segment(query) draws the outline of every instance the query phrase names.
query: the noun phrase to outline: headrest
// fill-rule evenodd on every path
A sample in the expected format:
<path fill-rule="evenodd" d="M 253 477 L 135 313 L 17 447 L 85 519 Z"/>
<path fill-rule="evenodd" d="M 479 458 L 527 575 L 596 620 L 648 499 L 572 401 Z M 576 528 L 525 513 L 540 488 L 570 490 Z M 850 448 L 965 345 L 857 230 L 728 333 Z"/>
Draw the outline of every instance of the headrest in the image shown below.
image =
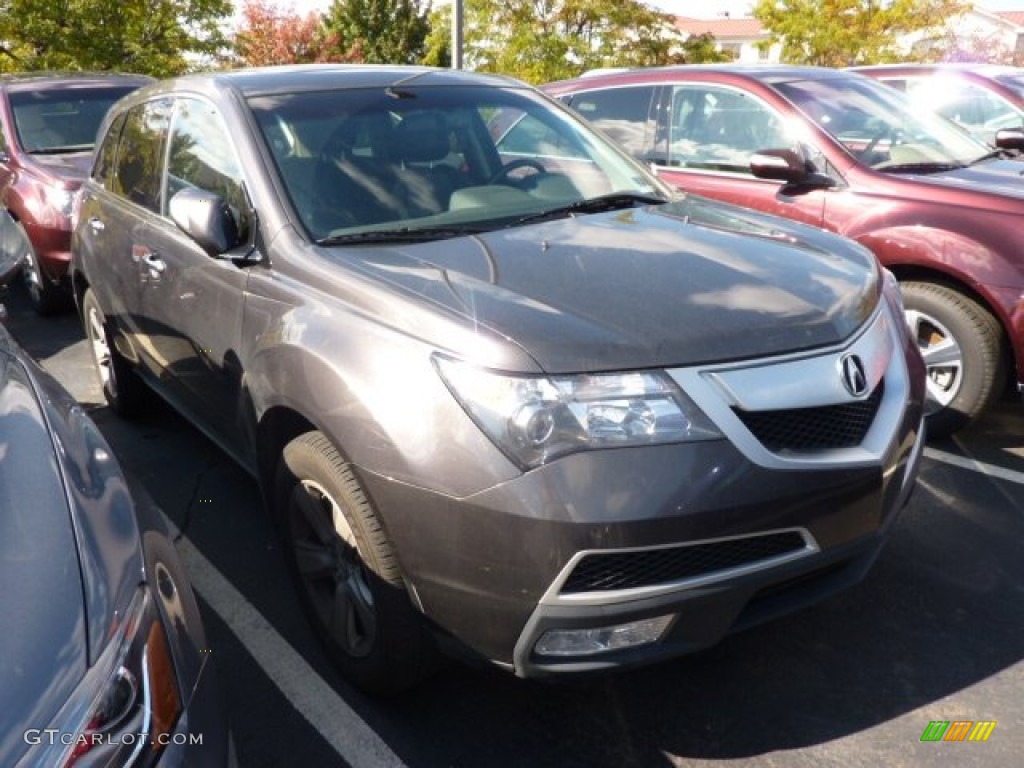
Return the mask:
<path fill-rule="evenodd" d="M 440 114 L 428 112 L 407 114 L 395 129 L 395 148 L 398 155 L 407 162 L 433 162 L 445 158 L 449 153 L 449 132 L 445 121 Z"/>

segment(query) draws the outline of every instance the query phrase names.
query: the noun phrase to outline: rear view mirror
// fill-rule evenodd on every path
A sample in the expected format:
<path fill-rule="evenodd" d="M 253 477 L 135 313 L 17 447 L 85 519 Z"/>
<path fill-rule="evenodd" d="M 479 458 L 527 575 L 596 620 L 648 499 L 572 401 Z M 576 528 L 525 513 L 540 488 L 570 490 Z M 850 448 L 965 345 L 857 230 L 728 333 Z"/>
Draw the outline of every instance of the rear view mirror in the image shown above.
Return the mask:
<path fill-rule="evenodd" d="M 996 147 L 1002 149 L 1024 151 L 1024 128 L 1000 129 L 995 136 L 995 143 Z"/>
<path fill-rule="evenodd" d="M 171 218 L 180 229 L 191 238 L 209 255 L 215 257 L 220 256 L 238 244 L 239 237 L 237 224 L 233 214 L 224 199 L 213 193 L 195 188 L 186 188 L 176 193 L 169 202 L 169 213 Z"/>

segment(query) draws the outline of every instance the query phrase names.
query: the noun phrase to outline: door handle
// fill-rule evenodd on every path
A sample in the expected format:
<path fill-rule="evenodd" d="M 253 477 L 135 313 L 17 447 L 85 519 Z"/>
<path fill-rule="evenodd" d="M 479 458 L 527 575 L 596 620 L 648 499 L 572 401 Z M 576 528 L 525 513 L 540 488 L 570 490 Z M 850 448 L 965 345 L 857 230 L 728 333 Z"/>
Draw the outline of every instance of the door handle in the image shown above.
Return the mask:
<path fill-rule="evenodd" d="M 93 216 L 88 221 L 90 228 L 95 232 L 100 232 L 105 229 L 105 225 L 103 221 L 97 217 Z"/>
<path fill-rule="evenodd" d="M 150 272 L 155 277 L 157 277 L 165 271 L 167 266 L 163 259 L 158 254 L 150 252 L 142 258 Z"/>

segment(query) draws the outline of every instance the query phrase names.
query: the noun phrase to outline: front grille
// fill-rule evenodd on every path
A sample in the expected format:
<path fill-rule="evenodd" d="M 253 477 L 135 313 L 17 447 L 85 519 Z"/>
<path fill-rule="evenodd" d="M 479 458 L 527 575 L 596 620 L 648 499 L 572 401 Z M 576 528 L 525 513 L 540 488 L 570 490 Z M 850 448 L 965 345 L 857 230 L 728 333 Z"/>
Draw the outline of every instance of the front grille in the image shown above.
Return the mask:
<path fill-rule="evenodd" d="M 770 534 L 662 549 L 602 554 L 596 553 L 585 555 L 576 565 L 561 589 L 561 594 L 628 589 L 652 586 L 698 577 L 803 550 L 807 547 L 803 536 L 795 530 Z"/>
<path fill-rule="evenodd" d="M 775 453 L 810 453 L 824 450 L 854 447 L 862 442 L 874 419 L 884 392 L 884 381 L 880 381 L 878 385 L 868 398 L 862 401 L 820 407 L 765 411 L 745 411 L 737 408 L 733 409 L 737 416 L 766 449 Z"/>

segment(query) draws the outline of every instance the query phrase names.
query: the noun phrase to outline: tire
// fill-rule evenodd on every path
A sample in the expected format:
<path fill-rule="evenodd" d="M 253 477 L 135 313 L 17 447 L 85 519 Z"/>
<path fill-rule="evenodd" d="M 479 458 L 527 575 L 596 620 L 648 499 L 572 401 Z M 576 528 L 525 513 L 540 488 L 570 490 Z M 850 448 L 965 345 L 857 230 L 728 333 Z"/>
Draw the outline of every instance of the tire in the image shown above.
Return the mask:
<path fill-rule="evenodd" d="M 82 323 L 104 397 L 111 410 L 121 417 L 129 418 L 142 412 L 147 404 L 149 394 L 146 386 L 133 370 L 128 362 L 117 350 L 113 343 L 108 322 L 92 289 L 87 289 L 82 300 Z"/>
<path fill-rule="evenodd" d="M 357 477 L 323 434 L 311 431 L 292 440 L 283 451 L 275 483 L 277 515 L 285 542 L 286 557 L 303 605 L 322 642 L 346 678 L 363 691 L 376 695 L 394 694 L 413 686 L 432 670 L 437 649 L 423 619 L 409 600 L 395 552 Z"/>
<path fill-rule="evenodd" d="M 926 406 L 928 434 L 935 437 L 948 436 L 975 420 L 1000 394 L 1005 381 L 1000 325 L 992 315 L 974 300 L 942 284 L 914 282 L 901 283 L 908 325 L 924 357 L 927 368 L 927 397 Z"/>
<path fill-rule="evenodd" d="M 58 284 L 53 282 L 43 271 L 39 264 L 34 250 L 22 225 L 18 223 L 20 234 L 26 244 L 26 250 L 23 258 L 22 275 L 32 308 L 39 316 L 49 316 L 68 311 L 72 307 L 71 296 Z"/>

